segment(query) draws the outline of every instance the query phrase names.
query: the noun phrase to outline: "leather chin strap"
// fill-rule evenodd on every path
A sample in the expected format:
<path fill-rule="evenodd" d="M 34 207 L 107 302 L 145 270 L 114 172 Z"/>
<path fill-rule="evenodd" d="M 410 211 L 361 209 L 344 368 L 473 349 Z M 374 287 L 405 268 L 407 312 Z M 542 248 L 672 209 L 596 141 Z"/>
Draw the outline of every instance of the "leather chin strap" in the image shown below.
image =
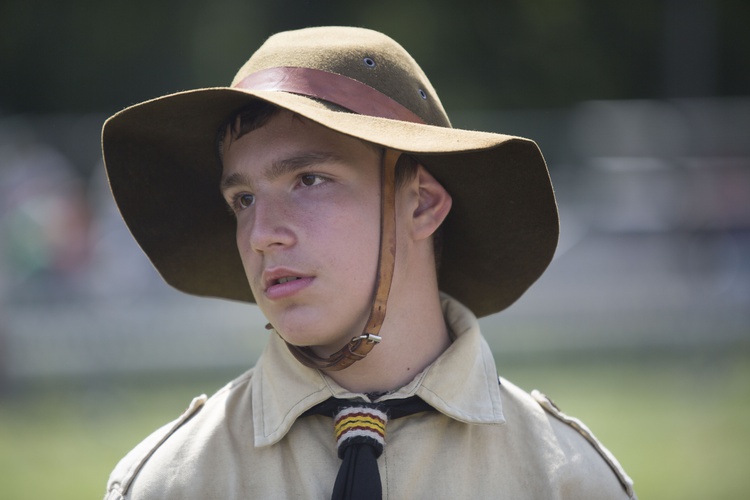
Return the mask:
<path fill-rule="evenodd" d="M 379 333 L 386 314 L 386 308 L 395 264 L 396 242 L 395 213 L 395 167 L 401 152 L 385 149 L 381 167 L 381 209 L 380 252 L 372 305 L 369 318 L 362 334 L 354 338 L 337 352 L 326 358 L 316 355 L 310 347 L 295 346 L 287 343 L 288 348 L 301 363 L 312 368 L 331 371 L 341 370 L 364 358 L 381 339 Z M 359 114 L 416 123 L 425 123 L 423 119 L 401 104 L 375 89 L 356 80 L 337 74 L 309 68 L 291 67 L 273 67 L 249 75 L 235 85 L 238 89 L 287 92 L 331 102 Z M 274 328 L 269 324 L 266 328 Z"/>
<path fill-rule="evenodd" d="M 339 371 L 364 358 L 381 339 L 379 333 L 385 318 L 387 303 L 394 271 L 396 247 L 395 186 L 395 166 L 402 152 L 386 149 L 384 153 L 381 168 L 381 212 L 380 249 L 374 294 L 369 317 L 362 335 L 352 339 L 338 351 L 328 357 L 322 357 L 315 354 L 312 348 L 292 345 L 287 342 L 287 346 L 296 359 L 308 367 L 330 371 Z"/>

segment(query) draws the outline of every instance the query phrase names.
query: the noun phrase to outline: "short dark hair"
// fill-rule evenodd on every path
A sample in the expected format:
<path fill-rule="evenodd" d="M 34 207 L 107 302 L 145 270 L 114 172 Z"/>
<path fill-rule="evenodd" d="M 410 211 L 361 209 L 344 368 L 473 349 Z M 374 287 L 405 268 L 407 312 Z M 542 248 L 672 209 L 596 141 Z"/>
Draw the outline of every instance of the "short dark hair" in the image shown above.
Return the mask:
<path fill-rule="evenodd" d="M 282 110 L 278 107 L 265 101 L 257 100 L 233 113 L 218 129 L 217 146 L 220 160 L 223 160 L 223 154 L 227 134 L 231 134 L 231 141 L 236 140 L 249 133 L 262 127 L 274 116 Z M 413 179 L 417 173 L 418 161 L 409 155 L 402 155 L 396 165 L 395 177 L 396 187 L 399 188 L 407 182 Z M 384 148 L 369 142 L 360 140 L 362 143 L 379 153 L 380 155 L 384 154 Z M 294 114 L 299 119 L 299 115 Z"/>

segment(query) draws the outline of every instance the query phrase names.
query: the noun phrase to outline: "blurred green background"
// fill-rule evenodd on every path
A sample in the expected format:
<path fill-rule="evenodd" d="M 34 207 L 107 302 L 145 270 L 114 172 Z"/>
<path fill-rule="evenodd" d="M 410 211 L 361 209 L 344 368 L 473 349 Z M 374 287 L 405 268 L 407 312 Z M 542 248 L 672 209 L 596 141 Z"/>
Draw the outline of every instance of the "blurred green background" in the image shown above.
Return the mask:
<path fill-rule="evenodd" d="M 614 453 L 634 480 L 640 499 L 743 498 L 750 430 L 746 416 L 750 408 L 750 139 L 750 3 L 740 0 L 612 0 L 412 1 L 355 2 L 351 1 L 166 0 L 125 2 L 2 0 L 0 10 L 0 496 L 11 499 L 102 497 L 108 474 L 120 458 L 151 431 L 177 416 L 195 394 L 211 393 L 253 364 L 266 338 L 261 315 L 252 307 L 180 295 L 162 283 L 127 233 L 108 194 L 100 160 L 99 133 L 104 118 L 130 104 L 178 90 L 228 84 L 236 70 L 266 37 L 280 30 L 327 24 L 358 25 L 383 31 L 400 42 L 420 62 L 436 88 L 455 126 L 529 136 L 538 142 L 547 159 L 560 204 L 562 234 L 557 256 L 543 277 L 513 308 L 481 321 L 502 375 L 529 391 L 535 387 L 552 397 L 565 412 L 581 418 Z"/>

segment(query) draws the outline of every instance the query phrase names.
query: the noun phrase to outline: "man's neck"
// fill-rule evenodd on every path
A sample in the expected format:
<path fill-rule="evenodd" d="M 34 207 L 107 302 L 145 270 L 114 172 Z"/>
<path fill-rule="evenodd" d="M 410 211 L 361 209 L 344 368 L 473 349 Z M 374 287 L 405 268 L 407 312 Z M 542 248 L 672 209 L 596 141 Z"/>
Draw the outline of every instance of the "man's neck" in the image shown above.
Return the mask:
<path fill-rule="evenodd" d="M 383 393 L 395 390 L 405 385 L 421 372 L 447 349 L 451 342 L 438 296 L 436 292 L 430 299 L 421 304 L 402 304 L 398 307 L 389 308 L 386 318 L 380 333 L 383 340 L 370 352 L 366 358 L 341 371 L 327 372 L 327 375 L 344 388 L 350 391 L 360 393 Z"/>

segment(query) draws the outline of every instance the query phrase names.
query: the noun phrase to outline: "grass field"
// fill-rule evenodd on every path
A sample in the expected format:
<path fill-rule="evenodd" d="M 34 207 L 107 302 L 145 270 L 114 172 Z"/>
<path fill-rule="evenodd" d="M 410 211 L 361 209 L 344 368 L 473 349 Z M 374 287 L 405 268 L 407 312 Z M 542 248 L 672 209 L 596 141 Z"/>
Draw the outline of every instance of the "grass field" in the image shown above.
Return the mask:
<path fill-rule="evenodd" d="M 744 352 L 616 358 L 588 356 L 550 362 L 541 360 L 514 361 L 498 360 L 501 374 L 527 390 L 538 388 L 550 396 L 566 412 L 582 419 L 613 452 L 633 478 L 640 499 L 732 499 L 745 497 L 748 465 L 747 450 L 750 440 L 750 355 Z M 0 497 L 11 500 L 48 498 L 65 499 L 101 498 L 107 476 L 119 458 L 152 430 L 178 415 L 194 395 L 204 392 L 209 394 L 237 373 L 202 373 L 187 377 L 165 376 L 71 380 L 40 380 L 6 384 L 0 397 Z"/>

